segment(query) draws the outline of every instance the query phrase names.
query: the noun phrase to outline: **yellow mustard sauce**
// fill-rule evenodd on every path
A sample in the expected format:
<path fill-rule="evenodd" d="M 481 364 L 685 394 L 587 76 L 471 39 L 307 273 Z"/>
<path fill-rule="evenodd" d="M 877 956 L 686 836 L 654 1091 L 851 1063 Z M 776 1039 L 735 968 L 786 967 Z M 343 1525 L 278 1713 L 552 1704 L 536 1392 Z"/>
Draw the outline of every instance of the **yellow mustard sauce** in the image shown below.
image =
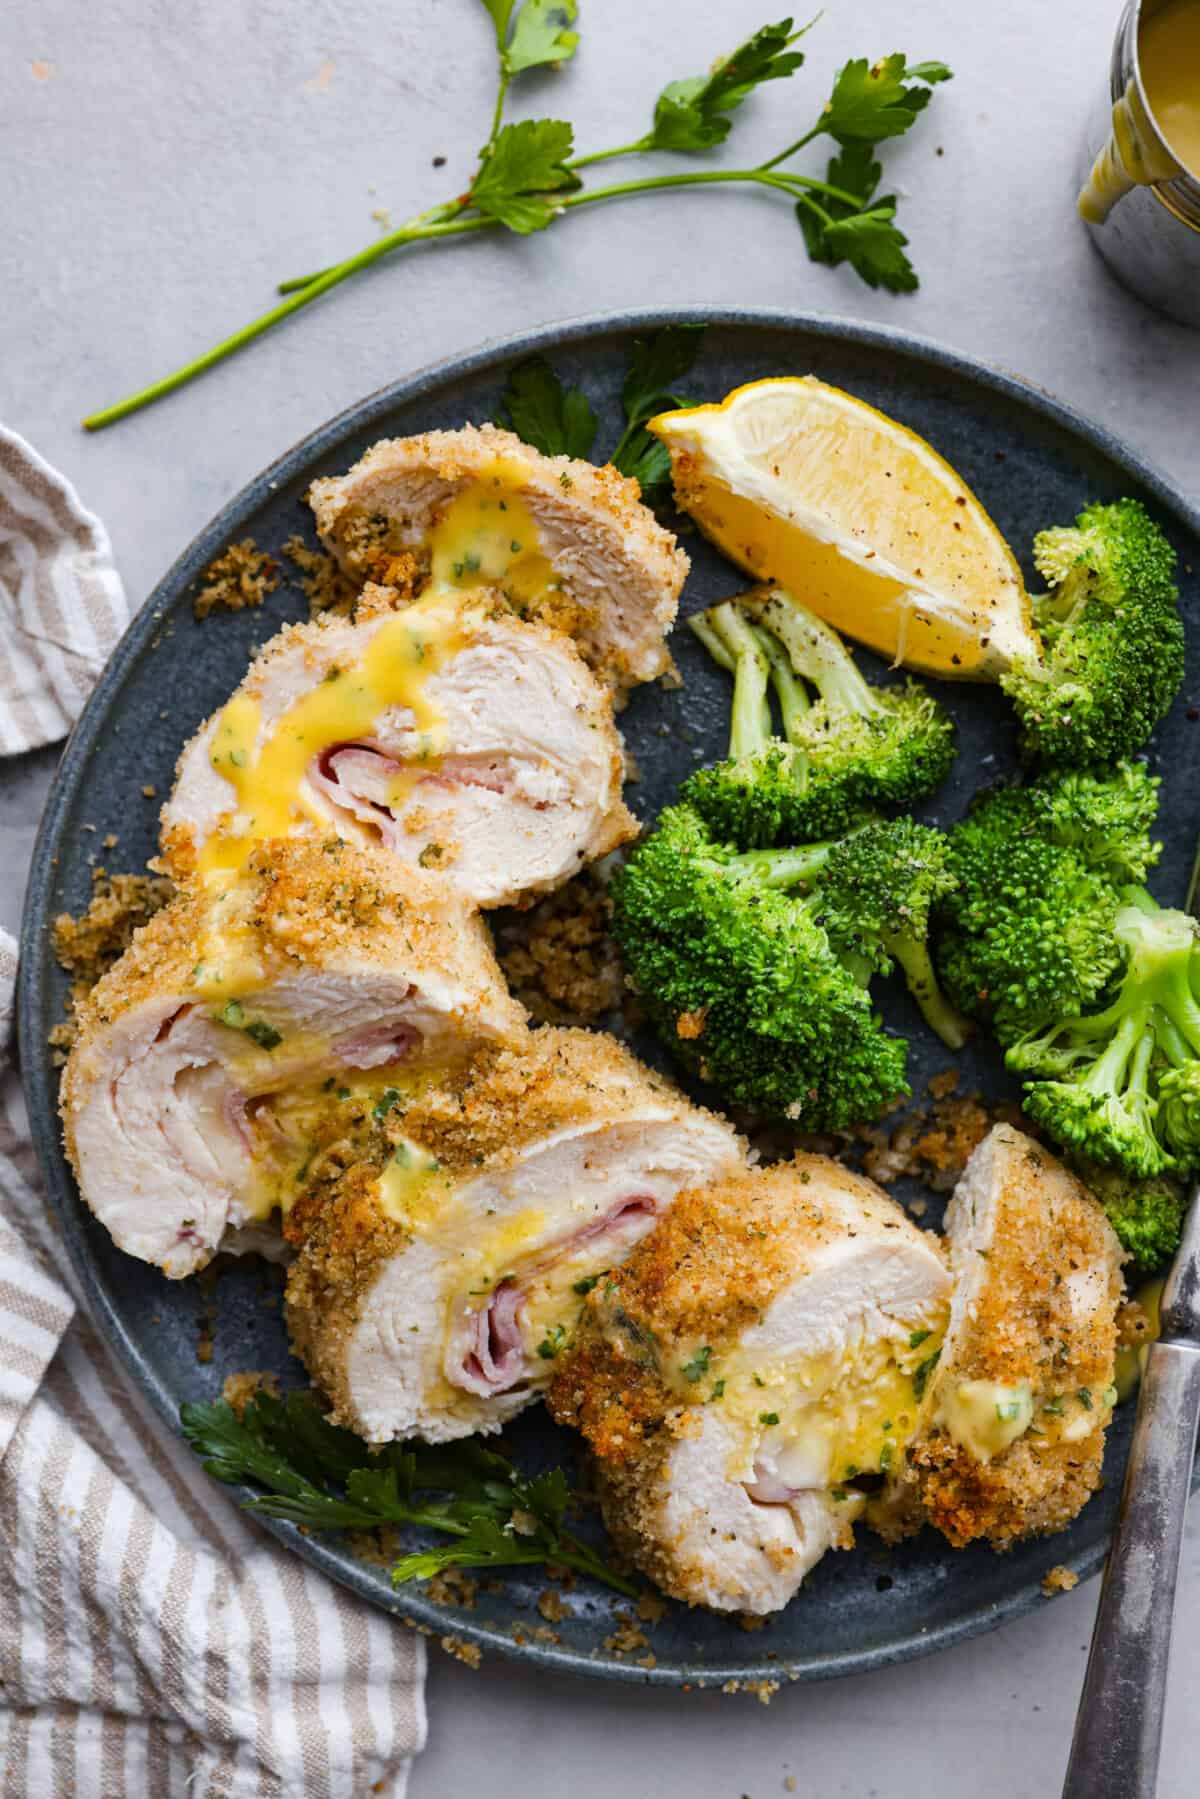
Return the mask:
<path fill-rule="evenodd" d="M 798 1486 L 840 1490 L 840 1483 L 895 1467 L 919 1423 L 922 1399 L 937 1362 L 947 1320 L 946 1307 L 898 1327 L 894 1336 L 812 1357 L 766 1354 L 738 1347 L 723 1356 L 707 1358 L 703 1344 L 689 1347 L 666 1372 L 680 1397 L 720 1406 L 722 1420 L 733 1425 L 736 1445 L 726 1472 L 731 1480 L 750 1480 L 759 1457 L 770 1459 L 785 1480 Z"/>
<path fill-rule="evenodd" d="M 331 668 L 323 681 L 296 700 L 263 737 L 260 703 L 248 694 L 235 695 L 218 716 L 210 750 L 211 765 L 233 788 L 238 800 L 201 847 L 198 870 L 206 881 L 220 883 L 241 869 L 257 840 L 289 837 L 304 814 L 319 825 L 325 819 L 305 793 L 304 778 L 315 757 L 333 745 L 369 735 L 381 712 L 396 706 L 410 710 L 422 739 L 423 758 L 416 773 L 435 766 L 445 740 L 445 717 L 425 692 L 428 680 L 461 648 L 464 640 L 461 617 L 442 595 L 428 595 L 379 625 L 360 661 L 344 669 Z"/>
<path fill-rule="evenodd" d="M 1141 19 L 1138 37 L 1139 60 L 1143 84 L 1155 122 L 1175 155 L 1187 171 L 1200 179 L 1200 3 L 1196 0 L 1171 0 L 1167 5 Z"/>
<path fill-rule="evenodd" d="M 479 479 L 454 497 L 438 520 L 430 536 L 431 568 L 430 591 L 444 592 L 489 586 L 501 589 L 520 612 L 537 608 L 550 594 L 561 590 L 561 581 L 543 550 L 538 526 L 520 495 L 527 473 L 518 462 L 498 458 L 481 470 Z"/>
<path fill-rule="evenodd" d="M 1112 107 L 1112 134 L 1096 159 L 1078 201 L 1079 212 L 1089 223 L 1102 224 L 1117 201 L 1133 187 L 1177 179 L 1184 169 L 1196 176 L 1200 171 L 1200 0 L 1170 0 L 1169 4 L 1141 18 L 1137 37 L 1142 90 L 1132 78 Z M 1165 155 L 1159 139 L 1170 147 Z"/>

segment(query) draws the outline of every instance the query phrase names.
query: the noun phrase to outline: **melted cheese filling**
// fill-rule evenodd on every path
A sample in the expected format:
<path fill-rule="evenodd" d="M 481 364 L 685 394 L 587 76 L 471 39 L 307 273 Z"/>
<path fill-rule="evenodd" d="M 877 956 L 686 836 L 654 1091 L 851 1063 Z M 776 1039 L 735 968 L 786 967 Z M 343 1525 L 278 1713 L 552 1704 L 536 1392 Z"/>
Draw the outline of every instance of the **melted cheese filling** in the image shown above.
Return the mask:
<path fill-rule="evenodd" d="M 421 1235 L 436 1223 L 445 1210 L 454 1191 L 455 1181 L 429 1152 L 408 1139 L 401 1139 L 380 1177 L 378 1199 L 381 1210 L 390 1218 L 403 1225 L 415 1236 Z"/>
<path fill-rule="evenodd" d="M 1027 1379 L 1010 1384 L 984 1379 L 947 1382 L 939 1391 L 932 1422 L 982 1465 L 1003 1455 L 1012 1445 L 1028 1434 L 1031 1444 L 1040 1449 L 1058 1443 L 1076 1443 L 1107 1425 L 1118 1394 L 1116 1385 L 1095 1391 L 1085 1388 L 1057 1394 L 1037 1394 Z"/>
<path fill-rule="evenodd" d="M 419 738 L 419 751 L 407 786 L 435 767 L 446 741 L 446 718 L 427 693 L 427 681 L 465 645 L 466 637 L 458 608 L 446 604 L 445 595 L 431 594 L 382 622 L 360 660 L 346 668 L 331 667 L 323 680 L 303 694 L 264 732 L 260 702 L 248 693 L 235 694 L 217 717 L 209 754 L 212 767 L 234 789 L 237 804 L 224 814 L 202 846 L 198 860 L 199 872 L 207 882 L 224 883 L 242 867 L 257 841 L 290 836 L 305 819 L 320 826 L 328 821 L 305 777 L 323 750 L 372 735 L 381 713 L 397 707 L 411 714 Z M 392 803 L 399 803 L 404 782 L 395 782 Z"/>
<path fill-rule="evenodd" d="M 277 1210 L 286 1216 L 302 1193 L 314 1158 L 318 1134 L 336 1103 L 356 1102 L 347 1113 L 346 1136 L 351 1139 L 368 1134 L 391 1110 L 390 1102 L 412 1094 L 438 1076 L 436 1069 L 413 1069 L 399 1064 L 360 1072 L 350 1071 L 259 1095 L 250 1103 L 253 1146 L 251 1181 L 242 1201 L 248 1218 L 264 1220 Z M 415 1232 L 437 1220 L 454 1186 L 433 1157 L 402 1138 L 381 1173 L 378 1184 L 378 1201 L 384 1213 Z"/>
<path fill-rule="evenodd" d="M 1034 1399 L 1030 1383 L 1023 1381 L 1012 1385 L 982 1379 L 947 1383 L 940 1392 L 934 1422 L 977 1461 L 986 1464 L 999 1455 L 1028 1430 L 1034 1419 Z"/>
<path fill-rule="evenodd" d="M 752 1484 L 765 1473 L 796 1490 L 840 1490 L 842 1483 L 895 1466 L 917 1427 L 924 1391 L 938 1357 L 949 1308 L 936 1306 L 923 1315 L 896 1324 L 890 1336 L 852 1342 L 824 1353 L 804 1357 L 736 1348 L 719 1357 L 708 1356 L 700 1343 L 681 1357 L 672 1382 L 682 1397 L 720 1405 L 722 1419 L 733 1425 L 736 1446 L 726 1470 L 729 1479 Z"/>

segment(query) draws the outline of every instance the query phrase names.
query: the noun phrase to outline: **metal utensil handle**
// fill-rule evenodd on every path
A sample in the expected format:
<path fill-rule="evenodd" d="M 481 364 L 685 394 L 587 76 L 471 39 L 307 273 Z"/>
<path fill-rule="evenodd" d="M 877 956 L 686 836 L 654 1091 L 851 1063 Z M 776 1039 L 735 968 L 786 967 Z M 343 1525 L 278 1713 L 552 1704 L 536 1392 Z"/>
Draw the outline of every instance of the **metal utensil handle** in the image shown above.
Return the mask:
<path fill-rule="evenodd" d="M 1200 1417 L 1200 1347 L 1187 1343 L 1161 1342 L 1151 1345 L 1142 1382 L 1120 1508 L 1101 1595 L 1062 1799 L 1155 1799 L 1177 1574 Z"/>

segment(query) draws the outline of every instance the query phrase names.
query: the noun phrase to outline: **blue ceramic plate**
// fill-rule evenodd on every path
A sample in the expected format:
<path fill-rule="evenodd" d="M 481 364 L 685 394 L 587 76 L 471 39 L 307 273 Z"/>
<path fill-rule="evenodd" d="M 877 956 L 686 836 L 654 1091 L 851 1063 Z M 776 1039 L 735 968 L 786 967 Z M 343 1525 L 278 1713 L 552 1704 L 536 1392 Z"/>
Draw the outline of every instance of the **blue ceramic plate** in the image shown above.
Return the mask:
<path fill-rule="evenodd" d="M 273 553 L 297 530 L 312 535 L 303 495 L 314 476 L 343 472 L 375 439 L 491 418 L 509 368 L 536 352 L 585 389 L 601 419 L 601 449 L 618 436 L 620 385 L 633 339 L 683 316 L 709 325 L 687 393 L 708 400 L 761 376 L 813 373 L 858 395 L 924 434 L 963 474 L 1021 556 L 1040 526 L 1070 519 L 1085 502 L 1131 494 L 1146 500 L 1179 549 L 1190 640 L 1188 686 L 1157 737 L 1167 849 L 1153 883 L 1164 900 L 1181 903 L 1200 816 L 1200 728 L 1188 703 L 1200 673 L 1200 513 L 1120 442 L 1031 387 L 899 332 L 774 312 L 641 313 L 546 328 L 404 379 L 348 410 L 279 459 L 221 512 L 165 576 L 119 645 L 69 742 L 50 797 L 34 857 L 23 936 L 20 1025 L 28 1101 L 51 1204 L 101 1327 L 130 1372 L 173 1429 L 181 1402 L 217 1395 L 227 1373 L 275 1367 L 289 1384 L 301 1381 L 280 1317 L 278 1276 L 250 1257 L 220 1278 L 214 1298 L 121 1255 L 81 1203 L 61 1150 L 47 1032 L 62 1015 L 64 980 L 48 948 L 54 914 L 86 904 L 96 849 L 109 830 L 120 834 L 119 851 L 104 858 L 113 868 L 138 869 L 155 848 L 157 811 L 182 744 L 237 683 L 257 645 L 307 608 L 298 587 L 285 581 L 260 610 L 193 620 L 191 601 L 203 569 L 231 540 L 249 536 Z M 300 1554 L 372 1601 L 421 1626 L 543 1665 L 642 1682 L 707 1684 L 837 1676 L 944 1647 L 1041 1604 L 1040 1580 L 1057 1563 L 1087 1576 L 1100 1566 L 1112 1522 L 1132 1420 L 1124 1407 L 1110 1433 L 1105 1486 L 1068 1532 L 997 1557 L 981 1546 L 955 1554 L 931 1531 L 890 1552 L 865 1534 L 855 1552 L 828 1555 L 787 1610 L 752 1635 L 730 1620 L 673 1605 L 648 1632 L 657 1663 L 648 1669 L 606 1647 L 621 1603 L 605 1590 L 579 1583 L 554 1642 L 522 1640 L 542 1623 L 533 1604 L 547 1581 L 538 1571 L 513 1570 L 469 1609 L 437 1603 L 418 1585 L 393 1592 L 385 1570 L 359 1561 L 338 1538 L 306 1538 L 287 1525 L 266 1525 Z M 673 645 L 685 679 L 680 692 L 640 689 L 621 720 L 642 774 L 630 797 L 641 815 L 652 818 L 694 766 L 722 754 L 729 686 L 686 632 L 677 630 Z M 1013 762 L 1014 733 L 1008 709 L 995 689 L 947 686 L 940 693 L 959 722 L 961 757 L 929 817 L 953 822 L 974 790 Z M 738 588 L 738 575 L 691 531 L 684 539 L 694 562 L 682 609 L 687 614 Z M 884 995 L 889 1019 L 911 1036 L 913 1093 L 949 1060 L 898 991 Z M 573 1444 L 538 1411 L 521 1419 L 508 1438 L 527 1465 L 574 1456 Z M 964 1086 L 995 1096 L 1012 1088 L 986 1044 L 963 1057 Z M 213 1359 L 202 1365 L 196 1347 L 213 1323 Z"/>

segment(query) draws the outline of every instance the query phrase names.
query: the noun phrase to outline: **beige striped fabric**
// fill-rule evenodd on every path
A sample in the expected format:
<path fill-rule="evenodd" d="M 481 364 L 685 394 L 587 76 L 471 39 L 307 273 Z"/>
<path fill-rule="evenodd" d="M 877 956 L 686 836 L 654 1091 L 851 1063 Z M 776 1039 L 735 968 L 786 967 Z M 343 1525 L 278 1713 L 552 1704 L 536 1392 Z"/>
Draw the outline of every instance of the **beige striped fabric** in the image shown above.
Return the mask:
<path fill-rule="evenodd" d="M 412 1632 L 352 1597 L 282 1548 L 239 1509 L 150 1411 L 94 1331 L 39 1189 L 19 1086 L 7 1056 L 17 946 L 0 931 L 0 1799 L 358 1799 L 359 1794 L 404 1795 L 410 1759 L 424 1742 L 424 1644 Z M 85 696 L 85 676 L 121 626 L 122 591 L 111 566 L 102 580 L 107 539 L 60 478 L 0 429 L 0 603 L 20 609 L 18 656 L 7 631 L 0 645 L 0 746 L 23 748 L 64 730 Z M 4 557 L 17 517 L 33 525 L 21 540 L 60 566 L 52 578 L 17 555 L 24 585 L 14 594 Z M 72 596 L 67 568 L 85 569 Z"/>
<path fill-rule="evenodd" d="M 11 755 L 56 741 L 67 734 L 128 619 L 128 607 L 107 534 L 100 520 L 82 506 L 72 488 L 19 436 L 0 425 L 0 755 Z"/>

